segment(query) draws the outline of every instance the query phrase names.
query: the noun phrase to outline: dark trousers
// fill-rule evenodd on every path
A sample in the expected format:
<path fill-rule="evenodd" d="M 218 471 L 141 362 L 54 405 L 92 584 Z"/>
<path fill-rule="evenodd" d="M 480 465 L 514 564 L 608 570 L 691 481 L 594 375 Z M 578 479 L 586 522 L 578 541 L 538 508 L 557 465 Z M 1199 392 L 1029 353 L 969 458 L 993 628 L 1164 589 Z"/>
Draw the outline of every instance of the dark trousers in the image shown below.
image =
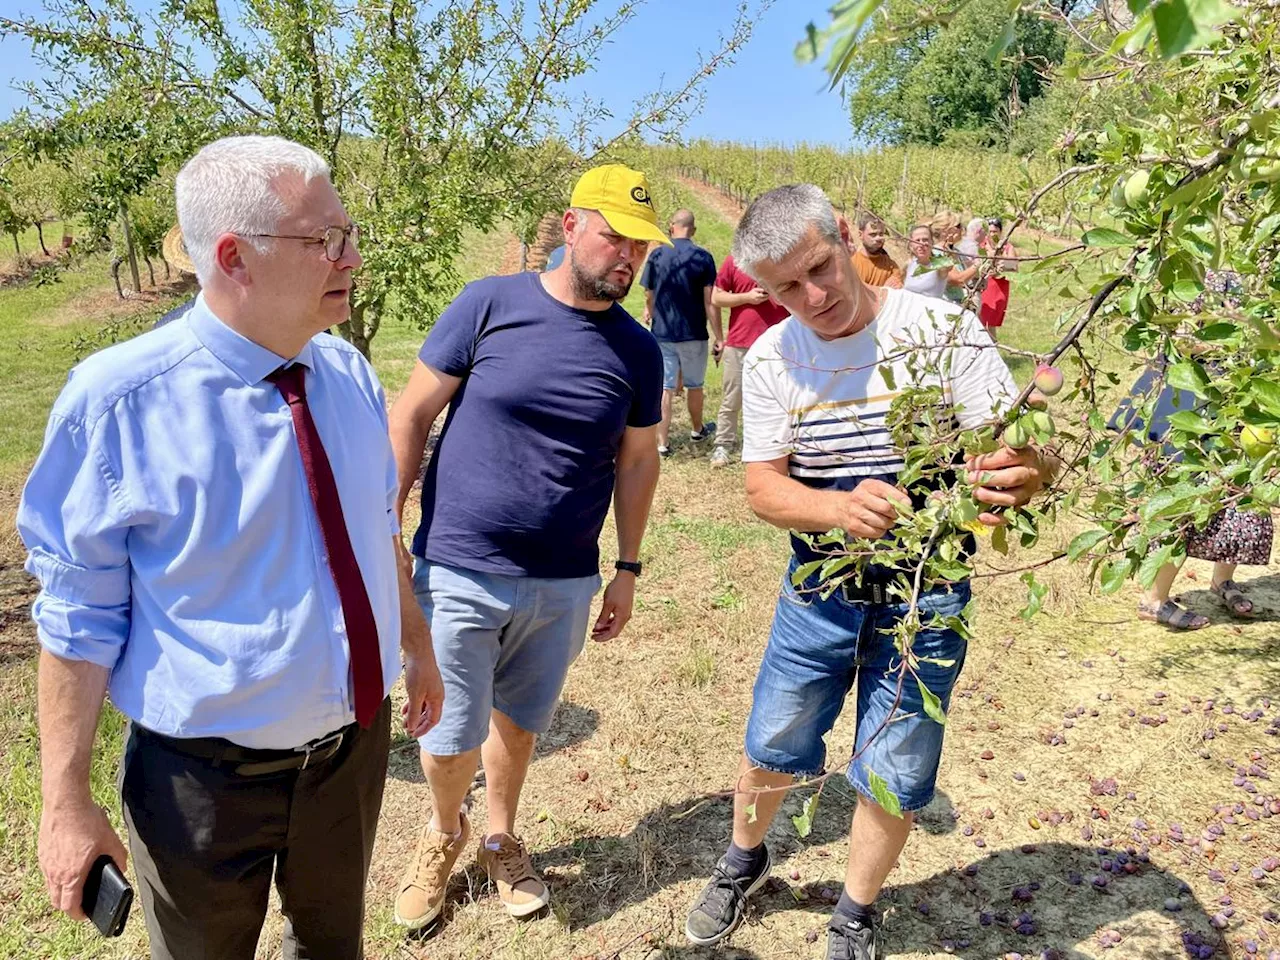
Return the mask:
<path fill-rule="evenodd" d="M 284 960 L 359 960 L 362 956 L 364 894 L 388 763 L 390 704 L 387 700 L 368 729 L 352 728 L 333 757 L 304 769 L 254 776 L 237 775 L 230 764 L 190 756 L 167 741 L 134 729 L 128 737 L 120 782 L 133 866 L 149 933 L 152 960 L 253 960 L 267 908 L 273 870 L 286 921 L 283 942 Z"/>

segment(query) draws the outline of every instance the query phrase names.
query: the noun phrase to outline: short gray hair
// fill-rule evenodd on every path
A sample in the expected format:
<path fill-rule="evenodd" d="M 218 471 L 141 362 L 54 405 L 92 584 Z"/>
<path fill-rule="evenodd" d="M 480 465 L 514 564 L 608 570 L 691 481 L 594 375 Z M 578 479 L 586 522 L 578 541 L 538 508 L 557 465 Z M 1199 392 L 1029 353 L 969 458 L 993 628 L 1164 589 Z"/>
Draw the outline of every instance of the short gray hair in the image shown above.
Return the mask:
<path fill-rule="evenodd" d="M 750 205 L 740 221 L 734 236 L 731 252 L 736 265 L 754 279 L 758 279 L 755 272 L 757 265 L 763 261 L 777 262 L 786 257 L 801 241 L 810 226 L 815 227 L 824 239 L 839 245 L 842 240 L 835 212 L 830 201 L 819 187 L 811 184 L 798 184 L 778 187 L 759 196 Z"/>
<path fill-rule="evenodd" d="M 277 136 L 238 136 L 219 139 L 203 147 L 179 171 L 175 185 L 177 215 L 184 243 L 200 284 L 205 284 L 214 272 L 214 243 L 223 233 L 249 234 L 274 233 L 287 210 L 275 182 L 281 175 L 298 174 L 305 185 L 318 176 L 328 178 L 331 170 L 323 158 L 307 147 Z M 247 237 L 256 248 L 265 250 L 267 243 Z"/>

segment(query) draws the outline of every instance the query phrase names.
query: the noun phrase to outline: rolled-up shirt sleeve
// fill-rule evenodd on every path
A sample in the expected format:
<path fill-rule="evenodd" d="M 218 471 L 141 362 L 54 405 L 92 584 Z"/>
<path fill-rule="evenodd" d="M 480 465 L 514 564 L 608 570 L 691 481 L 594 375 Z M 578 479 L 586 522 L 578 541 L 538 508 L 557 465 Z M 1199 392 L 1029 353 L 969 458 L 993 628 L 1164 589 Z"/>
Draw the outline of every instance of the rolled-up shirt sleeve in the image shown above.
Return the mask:
<path fill-rule="evenodd" d="M 131 571 L 128 551 L 129 511 L 105 448 L 107 431 L 55 413 L 50 419 L 40 455 L 25 486 L 17 517 L 18 531 L 28 550 L 26 568 L 42 586 L 31 612 L 43 647 L 60 658 L 87 661 L 109 668 L 114 667 L 130 634 Z"/>

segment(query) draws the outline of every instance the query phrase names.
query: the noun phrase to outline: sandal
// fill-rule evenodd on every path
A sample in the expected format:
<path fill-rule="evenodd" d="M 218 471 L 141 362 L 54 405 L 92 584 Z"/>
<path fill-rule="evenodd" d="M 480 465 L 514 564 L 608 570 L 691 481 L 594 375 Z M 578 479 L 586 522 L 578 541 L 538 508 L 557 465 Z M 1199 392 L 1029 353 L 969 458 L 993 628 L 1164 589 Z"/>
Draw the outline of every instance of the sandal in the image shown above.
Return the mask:
<path fill-rule="evenodd" d="M 1237 584 L 1230 579 L 1219 584 L 1212 584 L 1210 589 L 1213 594 L 1218 597 L 1231 615 L 1238 618 L 1252 618 L 1255 613 L 1254 604 Z"/>
<path fill-rule="evenodd" d="M 1193 631 L 1208 626 L 1210 622 L 1208 618 L 1180 606 L 1169 599 L 1154 608 L 1144 603 L 1138 603 L 1138 613 L 1139 619 L 1156 622 L 1178 631 Z"/>

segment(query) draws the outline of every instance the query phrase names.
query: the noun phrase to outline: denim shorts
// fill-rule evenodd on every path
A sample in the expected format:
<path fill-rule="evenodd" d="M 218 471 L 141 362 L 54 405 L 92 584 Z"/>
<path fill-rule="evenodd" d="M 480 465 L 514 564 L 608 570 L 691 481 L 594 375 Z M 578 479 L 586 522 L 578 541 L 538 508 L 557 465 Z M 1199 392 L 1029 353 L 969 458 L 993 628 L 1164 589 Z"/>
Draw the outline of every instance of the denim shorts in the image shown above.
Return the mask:
<path fill-rule="evenodd" d="M 932 801 L 945 729 L 925 714 L 918 686 L 909 675 L 894 720 L 876 734 L 892 708 L 897 687 L 896 668 L 900 661 L 890 630 L 906 614 L 907 604 L 848 602 L 837 593 L 825 600 L 810 592 L 799 593 L 790 581 L 797 562 L 793 559 L 784 578 L 768 642 L 755 685 L 744 750 L 751 763 L 766 770 L 810 777 L 823 773 L 827 750 L 822 739 L 832 728 L 855 682 L 857 711 L 854 751 L 860 754 L 848 767 L 847 778 L 859 793 L 870 798 L 869 771 L 882 777 L 905 811 L 918 810 Z M 951 629 L 924 629 L 917 636 L 913 648 L 919 657 L 955 661 L 950 667 L 922 662 L 918 674 L 946 709 L 965 658 L 967 642 Z M 958 615 L 971 598 L 968 582 L 924 592 L 918 607 L 926 625 L 933 615 Z"/>
<path fill-rule="evenodd" d="M 703 387 L 707 367 L 709 350 L 709 340 L 691 340 L 678 342 L 658 341 L 663 361 L 663 389 L 673 391 L 677 388 L 678 375 L 682 373 L 685 389 L 699 389 Z"/>
<path fill-rule="evenodd" d="M 439 723 L 418 740 L 423 750 L 437 756 L 454 756 L 480 747 L 488 735 L 491 709 L 503 713 L 522 729 L 538 734 L 546 733 L 557 707 L 569 666 L 584 648 L 592 600 L 601 585 L 601 576 L 548 579 L 496 575 L 425 562 L 415 558 L 414 591 L 430 625 L 434 651 L 445 689 L 443 713 Z"/>

